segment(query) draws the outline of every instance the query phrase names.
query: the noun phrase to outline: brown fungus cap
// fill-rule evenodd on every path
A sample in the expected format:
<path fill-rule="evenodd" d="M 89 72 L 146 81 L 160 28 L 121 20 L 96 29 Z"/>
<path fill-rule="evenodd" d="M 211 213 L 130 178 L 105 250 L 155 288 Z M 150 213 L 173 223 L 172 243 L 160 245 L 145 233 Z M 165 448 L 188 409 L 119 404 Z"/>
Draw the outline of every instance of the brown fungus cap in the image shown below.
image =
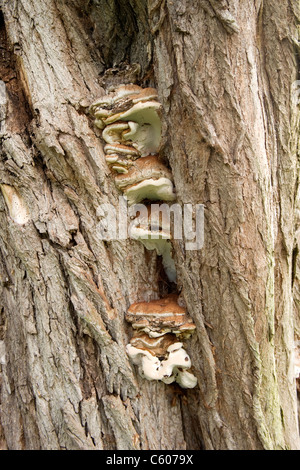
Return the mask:
<path fill-rule="evenodd" d="M 173 181 L 171 172 L 164 164 L 160 162 L 157 155 L 151 155 L 142 158 L 136 159 L 126 174 L 118 175 L 116 176 L 115 181 L 117 188 L 121 190 L 127 198 L 130 206 L 147 199 L 151 200 L 170 201 L 174 201 L 176 197 L 174 189 Z"/>
<path fill-rule="evenodd" d="M 150 155 L 136 160 L 131 167 L 130 170 L 126 176 L 118 176 L 114 179 L 117 187 L 122 190 L 129 186 L 133 185 L 150 178 L 157 179 L 162 177 L 167 178 L 171 180 L 172 176 L 171 172 L 159 159 L 158 155 Z"/>
<path fill-rule="evenodd" d="M 140 156 L 139 155 L 138 151 L 134 148 L 130 146 L 115 143 L 113 144 L 106 144 L 104 148 L 104 150 L 107 155 L 112 154 L 128 155 L 130 157 L 132 156 L 137 158 Z"/>
<path fill-rule="evenodd" d="M 108 117 L 128 110 L 138 103 L 148 101 L 156 101 L 158 97 L 157 92 L 154 88 L 143 88 L 137 85 L 129 84 L 131 85 L 121 85 L 113 90 L 97 99 L 90 107 L 90 113 L 96 117 Z"/>
<path fill-rule="evenodd" d="M 140 332 L 135 332 L 134 336 L 131 338 L 130 343 L 133 346 L 138 349 L 149 351 L 153 356 L 164 358 L 168 355 L 168 347 L 178 342 L 178 340 L 175 335 L 171 334 L 167 334 L 156 338 L 151 338 L 146 333 Z"/>
<path fill-rule="evenodd" d="M 192 321 L 188 316 L 185 309 L 177 304 L 178 297 L 174 293 L 164 298 L 147 302 L 138 302 L 131 305 L 128 310 L 126 316 L 126 320 L 131 323 L 133 328 L 147 332 L 151 336 L 156 336 L 165 334 L 170 332 L 180 336 L 180 332 L 185 335 L 190 334 L 195 330 L 195 326 Z"/>
<path fill-rule="evenodd" d="M 161 104 L 157 101 L 158 97 L 157 92 L 153 87 L 143 88 L 136 85 L 121 85 L 109 93 L 101 97 L 92 104 L 89 109 L 90 113 L 95 119 L 94 125 L 103 130 L 102 137 L 109 144 L 119 143 L 120 144 L 128 143 L 138 150 L 138 155 L 143 157 L 149 154 L 154 154 L 159 151 L 161 138 L 161 123 L 160 116 Z"/>

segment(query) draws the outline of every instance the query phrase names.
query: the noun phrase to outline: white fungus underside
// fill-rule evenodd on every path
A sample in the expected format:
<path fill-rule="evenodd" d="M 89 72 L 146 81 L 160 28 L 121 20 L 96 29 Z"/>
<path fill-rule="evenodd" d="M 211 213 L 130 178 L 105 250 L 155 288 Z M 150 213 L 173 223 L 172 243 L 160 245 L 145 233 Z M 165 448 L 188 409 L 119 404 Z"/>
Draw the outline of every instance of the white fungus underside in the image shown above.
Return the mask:
<path fill-rule="evenodd" d="M 172 201 L 176 198 L 173 189 L 173 184 L 171 180 L 167 178 L 160 178 L 156 180 L 152 179 L 148 179 L 141 182 L 127 189 L 125 189 L 124 193 L 127 198 L 129 206 L 138 203 L 145 199 L 154 200 Z"/>
<path fill-rule="evenodd" d="M 170 242 L 168 241 L 170 237 L 170 233 L 158 232 L 161 234 L 161 238 L 157 239 L 151 237 L 151 231 L 140 228 L 134 226 L 130 228 L 130 236 L 135 239 L 139 240 L 148 250 L 156 250 L 158 256 L 162 256 L 162 262 L 166 273 L 168 278 L 172 282 L 176 282 L 176 269 L 174 260 L 172 256 L 172 247 Z M 152 236 L 157 236 L 157 231 Z"/>
<path fill-rule="evenodd" d="M 160 118 L 157 112 L 161 105 L 155 101 L 149 101 L 147 102 L 141 102 L 137 103 L 128 110 L 122 113 L 118 113 L 108 117 L 104 121 L 106 125 L 112 124 L 116 121 L 125 121 L 130 128 L 130 132 L 122 134 L 125 141 L 131 141 L 133 146 L 139 151 L 141 156 L 146 156 L 152 153 L 156 153 L 159 147 L 161 136 L 161 123 Z"/>
<path fill-rule="evenodd" d="M 168 384 L 175 381 L 183 388 L 193 388 L 197 385 L 197 380 L 195 376 L 186 370 L 191 367 L 191 361 L 187 353 L 182 347 L 182 343 L 178 342 L 170 346 L 167 350 L 169 354 L 167 359 L 161 361 L 146 350 L 142 350 L 134 347 L 130 344 L 127 345 L 126 350 L 133 363 L 139 367 L 139 372 L 142 377 L 148 380 L 159 380 Z"/>
<path fill-rule="evenodd" d="M 132 142 L 132 146 L 136 148 L 140 153 L 142 157 L 146 156 L 150 154 L 154 154 L 158 152 L 161 136 L 161 130 L 160 126 L 156 123 L 155 125 L 147 124 L 140 124 L 133 121 L 128 122 L 130 128 L 130 132 L 125 132 L 124 137 L 125 141 L 129 141 Z"/>

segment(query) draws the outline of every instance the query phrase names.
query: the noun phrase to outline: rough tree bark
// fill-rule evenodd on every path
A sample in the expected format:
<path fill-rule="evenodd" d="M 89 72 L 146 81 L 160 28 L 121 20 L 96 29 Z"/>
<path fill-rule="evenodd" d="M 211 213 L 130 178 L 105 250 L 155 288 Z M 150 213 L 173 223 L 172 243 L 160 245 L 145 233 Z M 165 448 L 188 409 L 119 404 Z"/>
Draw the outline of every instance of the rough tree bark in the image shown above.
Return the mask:
<path fill-rule="evenodd" d="M 298 170 L 297 149 L 299 114 L 293 100 L 293 84 L 297 79 L 297 0 L 234 0 L 230 2 L 211 0 L 89 0 L 1 0 L 1 150 L 0 183 L 14 187 L 28 208 L 30 221 L 20 226 L 10 218 L 4 198 L 0 197 L 1 308 L 0 327 L 1 392 L 0 431 L 3 449 L 299 449 L 296 390 L 291 358 L 298 312 L 292 289 L 297 276 L 296 200 L 298 191 Z M 123 316 L 132 302 L 159 298 L 170 291 L 158 257 L 134 240 L 103 242 L 97 236 L 97 207 L 105 201 L 117 205 L 118 194 L 104 158 L 102 139 L 87 112 L 88 106 L 112 84 L 129 83 L 156 87 L 163 107 L 163 154 L 172 169 L 179 203 L 200 203 L 205 205 L 205 243 L 201 252 L 184 251 L 184 241 L 173 243 L 178 280 L 177 287 L 198 330 L 187 344 L 199 385 L 195 389 L 179 392 L 174 386 L 142 380 L 124 352 L 131 331 Z"/>

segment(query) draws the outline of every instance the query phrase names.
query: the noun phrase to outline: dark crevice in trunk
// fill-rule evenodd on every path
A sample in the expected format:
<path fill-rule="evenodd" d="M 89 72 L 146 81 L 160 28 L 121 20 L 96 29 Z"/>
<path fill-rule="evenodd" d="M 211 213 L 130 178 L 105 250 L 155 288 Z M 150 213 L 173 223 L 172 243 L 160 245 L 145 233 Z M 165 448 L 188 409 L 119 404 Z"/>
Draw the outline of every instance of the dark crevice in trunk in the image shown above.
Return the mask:
<path fill-rule="evenodd" d="M 12 134 L 14 132 L 22 136 L 27 144 L 29 136 L 27 132 L 27 127 L 32 119 L 32 114 L 26 97 L 21 79 L 17 72 L 18 68 L 17 63 L 17 58 L 13 51 L 9 43 L 6 31 L 3 13 L 0 10 L 0 79 L 5 83 L 8 102 L 7 109 L 7 122 L 6 126 Z"/>

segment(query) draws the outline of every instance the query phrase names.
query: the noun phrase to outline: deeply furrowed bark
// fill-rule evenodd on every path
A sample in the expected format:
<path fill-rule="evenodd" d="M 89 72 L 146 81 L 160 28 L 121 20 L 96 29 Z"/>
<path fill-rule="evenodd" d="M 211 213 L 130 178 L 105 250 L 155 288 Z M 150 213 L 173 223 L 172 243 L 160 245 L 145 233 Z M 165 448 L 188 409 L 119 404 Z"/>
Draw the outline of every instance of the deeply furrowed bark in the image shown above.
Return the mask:
<path fill-rule="evenodd" d="M 231 1 L 229 10 L 224 1 L 131 1 L 6 0 L 2 1 L 1 58 L 1 103 L 1 150 L 0 183 L 15 187 L 29 209 L 31 221 L 21 227 L 10 219 L 4 199 L 0 197 L 0 266 L 2 309 L 0 316 L 0 352 L 1 376 L 0 441 L 5 449 L 299 449 L 295 381 L 291 356 L 296 333 L 297 295 L 293 306 L 293 282 L 297 289 L 295 213 L 297 209 L 299 115 L 293 95 L 293 84 L 297 79 L 297 13 L 295 1 Z M 186 251 L 184 241 L 173 241 L 178 280 L 176 287 L 198 329 L 187 345 L 199 386 L 186 390 L 140 379 L 124 350 L 131 332 L 123 317 L 132 302 L 159 298 L 173 290 L 163 271 L 160 258 L 134 240 L 102 242 L 97 234 L 98 205 L 109 202 L 117 206 L 119 196 L 104 158 L 102 138 L 87 113 L 88 106 L 111 86 L 124 82 L 157 87 L 163 108 L 163 155 L 173 171 L 178 203 L 200 203 L 205 205 L 205 241 L 202 251 Z"/>

